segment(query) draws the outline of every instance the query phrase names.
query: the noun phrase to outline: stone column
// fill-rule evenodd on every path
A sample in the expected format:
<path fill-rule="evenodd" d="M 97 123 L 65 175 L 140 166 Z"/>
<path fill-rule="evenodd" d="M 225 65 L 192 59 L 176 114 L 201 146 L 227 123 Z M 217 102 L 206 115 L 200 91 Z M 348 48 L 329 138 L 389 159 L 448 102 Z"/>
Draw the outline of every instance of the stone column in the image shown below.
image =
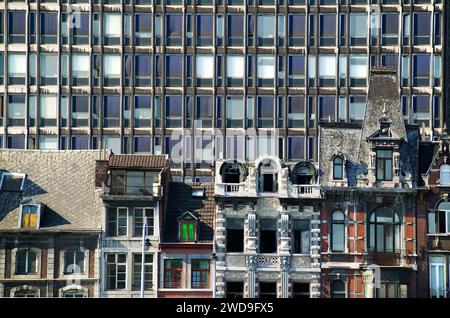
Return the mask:
<path fill-rule="evenodd" d="M 249 211 L 247 218 L 247 233 L 248 233 L 246 242 L 247 262 L 247 298 L 256 298 L 256 281 L 257 259 L 257 234 L 256 215 L 255 211 Z"/>
<path fill-rule="evenodd" d="M 247 257 L 247 265 L 248 269 L 247 274 L 247 290 L 248 290 L 247 294 L 247 298 L 256 298 L 256 277 L 257 259 L 256 255 L 252 255 Z"/>
<path fill-rule="evenodd" d="M 51 236 L 48 240 L 47 259 L 47 274 L 48 284 L 47 297 L 53 297 L 53 288 L 54 288 L 53 284 L 55 276 L 54 270 L 55 266 L 55 238 Z"/>
<path fill-rule="evenodd" d="M 217 204 L 216 225 L 215 236 L 217 257 L 216 262 L 216 273 L 215 271 L 216 279 L 216 284 L 214 287 L 216 290 L 216 298 L 225 298 L 225 274 L 226 264 L 225 260 L 226 246 L 226 221 L 225 214 L 221 206 Z"/>
<path fill-rule="evenodd" d="M 280 272 L 281 284 L 281 292 L 279 295 L 280 298 L 289 298 L 289 276 L 290 260 L 290 256 L 282 256 L 280 259 L 280 266 L 281 274 Z"/>

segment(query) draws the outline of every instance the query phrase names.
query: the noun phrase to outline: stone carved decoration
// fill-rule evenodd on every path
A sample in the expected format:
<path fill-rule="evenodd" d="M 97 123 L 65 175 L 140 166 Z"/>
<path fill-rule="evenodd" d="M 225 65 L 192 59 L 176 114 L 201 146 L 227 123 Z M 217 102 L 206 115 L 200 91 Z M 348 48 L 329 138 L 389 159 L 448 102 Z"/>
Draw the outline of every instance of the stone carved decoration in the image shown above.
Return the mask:
<path fill-rule="evenodd" d="M 229 267 L 245 267 L 245 256 L 243 255 L 227 255 L 226 258 L 226 266 Z"/>
<path fill-rule="evenodd" d="M 248 216 L 248 235 L 251 237 L 255 237 L 256 235 L 256 217 L 255 213 L 249 213 Z"/>
<path fill-rule="evenodd" d="M 289 237 L 289 215 L 285 213 L 284 212 L 281 216 L 281 237 Z"/>
<path fill-rule="evenodd" d="M 280 260 L 278 256 L 259 256 L 258 255 L 257 260 L 258 265 L 269 266 L 273 266 L 278 265 Z"/>
<path fill-rule="evenodd" d="M 281 257 L 280 268 L 282 271 L 286 271 L 289 270 L 290 264 L 290 257 L 286 256 L 282 256 L 284 257 Z"/>
<path fill-rule="evenodd" d="M 311 266 L 311 260 L 309 256 L 293 256 L 291 260 L 291 266 L 293 267 L 310 268 Z"/>
<path fill-rule="evenodd" d="M 261 211 L 270 212 L 274 213 L 272 212 L 278 211 L 281 207 L 280 201 L 279 198 L 272 198 L 266 197 L 268 198 L 259 198 L 257 201 L 257 208 L 258 212 Z"/>
<path fill-rule="evenodd" d="M 257 267 L 257 260 L 256 256 L 248 256 L 247 259 L 247 266 L 249 271 L 255 271 Z"/>

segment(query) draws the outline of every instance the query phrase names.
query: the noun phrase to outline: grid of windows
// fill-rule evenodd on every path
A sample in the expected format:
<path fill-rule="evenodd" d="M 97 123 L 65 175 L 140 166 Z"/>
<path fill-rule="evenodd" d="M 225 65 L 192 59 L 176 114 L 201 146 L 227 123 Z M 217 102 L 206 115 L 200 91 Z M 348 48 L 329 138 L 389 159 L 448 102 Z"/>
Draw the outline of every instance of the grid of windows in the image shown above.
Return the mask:
<path fill-rule="evenodd" d="M 49 7 L 39 11 L 27 10 L 25 2 L 17 1 L 17 6 L 0 12 L 0 43 L 5 44 L 5 50 L 0 53 L 0 85 L 8 86 L 1 98 L 0 124 L 5 128 L 18 126 L 32 129 L 30 134 L 0 134 L 1 148 L 76 149 L 107 147 L 118 153 L 170 153 L 175 150 L 187 155 L 172 163 L 176 174 L 182 171 L 193 179 L 196 168 L 209 168 L 207 164 L 192 164 L 195 160 L 191 150 L 210 143 L 193 138 L 180 143 L 167 137 L 184 128 L 192 132 L 198 127 L 211 130 L 214 141 L 211 150 L 203 151 L 201 157 L 229 158 L 229 151 L 241 154 L 247 161 L 260 153 L 252 149 L 260 137 L 248 136 L 253 128 L 263 128 L 273 134 L 277 130 L 283 147 L 274 147 L 273 153 L 294 160 L 317 160 L 316 147 L 308 145 L 317 137 L 318 120 L 350 122 L 361 121 L 364 112 L 370 66 L 388 65 L 399 72 L 404 102 L 405 120 L 428 127 L 427 133 L 437 134 L 444 121 L 438 116 L 443 113 L 441 48 L 443 34 L 441 6 L 421 7 L 392 1 L 399 5 L 386 7 L 391 1 L 380 1 L 381 12 L 371 13 L 371 6 L 379 1 L 247 0 L 200 0 L 176 1 L 124 0 L 124 12 L 118 12 L 109 5 L 123 2 L 111 0 L 98 7 L 91 7 L 92 12 L 60 12 Z M 317 3 L 330 5 L 325 13 L 307 8 Z M 240 129 L 239 145 L 229 144 L 235 129 Z M 244 13 L 226 9 L 226 5 L 248 6 Z M 167 10 L 165 5 L 188 5 L 183 12 L 180 7 Z M 337 4 L 351 6 L 347 13 L 337 9 Z M 72 0 L 71 5 L 89 2 Z M 195 5 L 202 5 L 202 10 L 197 10 Z"/>

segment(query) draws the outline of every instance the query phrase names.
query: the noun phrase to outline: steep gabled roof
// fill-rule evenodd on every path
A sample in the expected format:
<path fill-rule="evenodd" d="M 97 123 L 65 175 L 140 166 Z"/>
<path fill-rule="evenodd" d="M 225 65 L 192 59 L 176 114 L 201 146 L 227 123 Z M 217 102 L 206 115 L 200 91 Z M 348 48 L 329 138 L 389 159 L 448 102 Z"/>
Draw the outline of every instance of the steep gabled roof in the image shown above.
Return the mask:
<path fill-rule="evenodd" d="M 179 182 L 170 182 L 168 190 L 168 195 L 167 204 L 163 219 L 163 242 L 177 242 L 178 236 L 178 228 L 180 217 L 189 213 L 198 218 L 199 221 L 198 242 L 212 242 L 214 235 L 214 220 L 215 212 L 214 185 L 211 183 L 200 184 L 198 183 L 191 185 Z M 198 188 L 204 188 L 204 197 L 194 197 L 191 192 Z"/>
<path fill-rule="evenodd" d="M 99 151 L 42 151 L 0 150 L 0 170 L 23 173 L 27 176 L 22 191 L 16 192 L 0 191 L 0 231 L 18 230 L 18 225 L 20 214 L 20 204 L 29 201 L 41 203 L 43 207 L 41 219 L 40 228 L 27 231 L 101 231 L 102 202 L 95 188 L 95 164 L 100 155 Z"/>

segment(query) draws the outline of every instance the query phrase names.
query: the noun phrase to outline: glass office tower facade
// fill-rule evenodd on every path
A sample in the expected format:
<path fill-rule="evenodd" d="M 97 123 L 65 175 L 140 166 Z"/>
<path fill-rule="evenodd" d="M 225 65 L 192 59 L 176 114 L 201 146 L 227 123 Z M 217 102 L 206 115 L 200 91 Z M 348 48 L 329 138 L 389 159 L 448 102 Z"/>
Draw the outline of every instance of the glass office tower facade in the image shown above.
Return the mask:
<path fill-rule="evenodd" d="M 3 148 L 26 149 L 82 149 L 111 148 L 114 153 L 162 153 L 177 154 L 179 160 L 172 160 L 173 178 L 187 181 L 210 181 L 215 158 L 233 158 L 252 161 L 261 154 L 272 154 L 288 161 L 317 161 L 317 126 L 319 121 L 349 123 L 362 121 L 365 109 L 369 74 L 371 66 L 384 65 L 397 70 L 405 121 L 419 124 L 424 141 L 440 135 L 444 123 L 443 78 L 445 0 L 97 0 L 0 1 L 0 144 Z"/>

